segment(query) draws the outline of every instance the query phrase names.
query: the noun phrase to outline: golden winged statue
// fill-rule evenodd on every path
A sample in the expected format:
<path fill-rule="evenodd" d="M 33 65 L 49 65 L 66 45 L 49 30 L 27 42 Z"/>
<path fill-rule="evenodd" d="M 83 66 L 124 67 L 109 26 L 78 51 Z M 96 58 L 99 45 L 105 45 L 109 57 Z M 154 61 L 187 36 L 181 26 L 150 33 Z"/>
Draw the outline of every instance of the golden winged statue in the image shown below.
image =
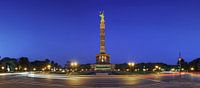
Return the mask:
<path fill-rule="evenodd" d="M 100 15 L 99 15 L 101 18 L 101 22 L 102 22 L 106 21 L 104 19 L 104 12 L 100 12 Z"/>

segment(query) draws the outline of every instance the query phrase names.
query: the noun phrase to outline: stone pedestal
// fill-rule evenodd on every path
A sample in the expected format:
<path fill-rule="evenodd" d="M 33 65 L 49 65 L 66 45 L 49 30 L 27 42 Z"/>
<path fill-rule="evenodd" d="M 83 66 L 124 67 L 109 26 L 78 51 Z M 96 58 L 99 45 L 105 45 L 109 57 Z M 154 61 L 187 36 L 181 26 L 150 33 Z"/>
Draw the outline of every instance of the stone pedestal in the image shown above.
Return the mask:
<path fill-rule="evenodd" d="M 101 72 L 99 73 L 104 72 L 109 72 L 114 70 L 115 65 L 113 64 L 94 64 L 90 66 L 92 67 L 92 69 L 96 72 Z"/>

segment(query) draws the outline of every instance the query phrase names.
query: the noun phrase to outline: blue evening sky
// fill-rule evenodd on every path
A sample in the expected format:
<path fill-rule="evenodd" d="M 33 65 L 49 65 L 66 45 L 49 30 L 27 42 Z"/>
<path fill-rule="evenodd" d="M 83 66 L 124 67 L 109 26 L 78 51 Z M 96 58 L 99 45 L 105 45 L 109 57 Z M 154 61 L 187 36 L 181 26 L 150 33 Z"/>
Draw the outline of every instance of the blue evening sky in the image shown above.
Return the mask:
<path fill-rule="evenodd" d="M 106 29 L 106 47 L 107 53 L 111 55 L 111 63 L 119 63 L 131 61 L 140 62 L 162 62 L 170 64 L 175 64 L 177 60 L 179 51 L 181 51 L 184 58 L 187 61 L 200 57 L 200 40 L 199 36 L 200 32 L 200 0 L 0 0 L 0 56 L 5 57 L 13 57 L 18 58 L 22 56 L 28 57 L 32 60 L 49 58 L 63 65 L 68 60 L 72 59 L 76 60 L 80 63 L 95 63 L 95 56 L 99 51 L 99 23 L 100 19 L 98 15 L 100 11 L 105 11 Z"/>

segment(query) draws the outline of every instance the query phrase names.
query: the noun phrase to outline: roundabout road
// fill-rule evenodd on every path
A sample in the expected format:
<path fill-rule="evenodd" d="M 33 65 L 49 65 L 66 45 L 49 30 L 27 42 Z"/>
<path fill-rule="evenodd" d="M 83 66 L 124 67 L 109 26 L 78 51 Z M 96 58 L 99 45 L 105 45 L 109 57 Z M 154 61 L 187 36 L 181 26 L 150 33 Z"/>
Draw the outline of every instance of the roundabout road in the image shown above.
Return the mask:
<path fill-rule="evenodd" d="M 128 87 L 133 88 L 131 87 L 138 88 L 175 88 L 179 87 L 184 88 L 199 88 L 200 86 L 198 83 L 200 82 L 200 78 L 197 76 L 183 75 L 181 78 L 177 75 L 173 74 L 169 74 L 149 75 L 122 75 L 116 76 L 118 75 L 112 76 L 73 76 L 69 78 L 68 78 L 63 75 L 42 74 L 41 74 L 16 74 L 12 75 L 0 75 L 0 88 L 83 88 L 104 87 L 115 87 L 119 88 L 124 87 Z"/>

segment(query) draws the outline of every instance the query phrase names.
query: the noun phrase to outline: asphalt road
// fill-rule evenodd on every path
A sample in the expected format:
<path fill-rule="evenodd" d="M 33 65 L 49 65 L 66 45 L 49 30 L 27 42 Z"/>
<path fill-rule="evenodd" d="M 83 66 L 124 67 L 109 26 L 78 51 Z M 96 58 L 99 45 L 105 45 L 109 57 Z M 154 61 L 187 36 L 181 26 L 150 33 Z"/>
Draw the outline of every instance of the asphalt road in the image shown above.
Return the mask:
<path fill-rule="evenodd" d="M 84 88 L 103 87 L 101 88 L 110 87 L 114 87 L 119 88 L 123 87 L 132 88 L 171 88 L 200 88 L 199 81 L 200 83 L 200 79 L 199 76 L 184 75 L 181 77 L 178 75 L 161 75 L 163 74 L 157 75 L 135 75 L 107 76 L 75 76 L 68 78 L 67 78 L 63 75 L 53 75 L 43 74 L 40 76 L 45 77 L 45 76 L 48 78 L 40 78 L 32 76 L 32 77 L 25 76 L 19 75 L 6 75 L 0 76 L 0 88 Z"/>

